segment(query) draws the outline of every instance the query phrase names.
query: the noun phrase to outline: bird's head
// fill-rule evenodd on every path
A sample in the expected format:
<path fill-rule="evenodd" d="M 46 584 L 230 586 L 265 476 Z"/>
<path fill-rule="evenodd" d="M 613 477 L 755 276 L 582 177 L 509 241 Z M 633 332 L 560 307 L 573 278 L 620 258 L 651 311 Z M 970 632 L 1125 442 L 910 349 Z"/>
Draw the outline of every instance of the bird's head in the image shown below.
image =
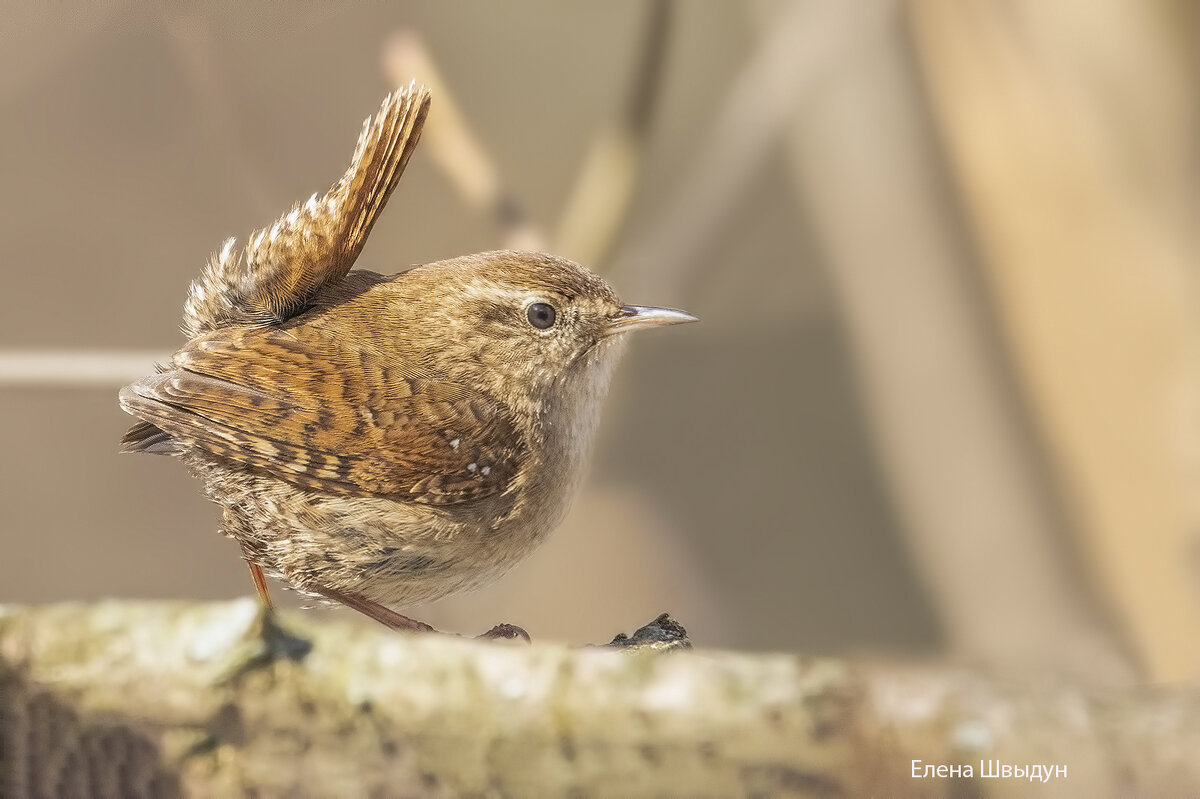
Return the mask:
<path fill-rule="evenodd" d="M 376 329 L 404 330 L 405 340 L 396 342 L 409 362 L 430 374 L 484 389 L 516 409 L 527 402 L 538 407 L 557 396 L 603 392 L 625 333 L 646 328 L 696 321 L 695 317 L 679 310 L 624 304 L 604 279 L 568 260 L 539 252 L 493 251 L 419 266 L 382 284 L 396 300 L 386 303 L 386 314 L 396 314 L 395 324 Z"/>

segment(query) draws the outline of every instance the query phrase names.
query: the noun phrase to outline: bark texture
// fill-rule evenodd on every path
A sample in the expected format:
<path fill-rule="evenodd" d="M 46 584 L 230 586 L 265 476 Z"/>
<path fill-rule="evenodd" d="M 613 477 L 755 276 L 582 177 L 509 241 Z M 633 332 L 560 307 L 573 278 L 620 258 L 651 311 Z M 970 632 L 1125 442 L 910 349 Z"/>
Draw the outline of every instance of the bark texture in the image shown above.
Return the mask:
<path fill-rule="evenodd" d="M 272 628 L 261 634 L 253 601 L 218 604 L 113 603 L 0 608 L 0 796 L 867 796 L 1200 796 L 1200 694 L 1186 689 L 1093 689 L 931 667 L 896 669 L 793 656 L 681 650 L 657 634 L 641 634 L 648 647 L 570 649 L 552 644 L 504 645 L 437 636 L 407 636 L 345 623 L 315 623 L 293 615 L 284 619 L 294 638 Z M 1065 766 L 1067 775 L 1048 782 L 981 776 L 981 763 Z M 972 778 L 912 777 L 914 759 L 933 766 L 971 766 Z"/>

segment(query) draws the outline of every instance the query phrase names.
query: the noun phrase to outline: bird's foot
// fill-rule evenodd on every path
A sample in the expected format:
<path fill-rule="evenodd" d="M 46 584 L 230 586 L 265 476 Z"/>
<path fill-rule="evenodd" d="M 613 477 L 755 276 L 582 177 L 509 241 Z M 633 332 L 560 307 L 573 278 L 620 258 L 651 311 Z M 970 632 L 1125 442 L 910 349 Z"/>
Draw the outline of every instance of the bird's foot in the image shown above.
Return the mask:
<path fill-rule="evenodd" d="M 427 624 L 405 616 L 375 602 L 354 594 L 321 587 L 312 587 L 312 590 L 326 597 L 358 611 L 394 630 L 409 632 L 425 632 L 436 633 L 440 631 Z M 531 640 L 529 634 L 521 628 L 515 625 L 503 623 L 476 637 L 482 640 L 523 640 L 528 644 Z"/>
<path fill-rule="evenodd" d="M 692 644 L 686 631 L 681 624 L 665 612 L 651 622 L 635 631 L 631 636 L 620 632 L 612 641 L 604 646 L 618 649 L 667 651 L 681 649 L 692 649 Z"/>
<path fill-rule="evenodd" d="M 522 628 L 512 624 L 504 623 L 496 625 L 488 631 L 477 636 L 476 640 L 522 640 L 527 644 L 531 643 L 531 636 Z"/>

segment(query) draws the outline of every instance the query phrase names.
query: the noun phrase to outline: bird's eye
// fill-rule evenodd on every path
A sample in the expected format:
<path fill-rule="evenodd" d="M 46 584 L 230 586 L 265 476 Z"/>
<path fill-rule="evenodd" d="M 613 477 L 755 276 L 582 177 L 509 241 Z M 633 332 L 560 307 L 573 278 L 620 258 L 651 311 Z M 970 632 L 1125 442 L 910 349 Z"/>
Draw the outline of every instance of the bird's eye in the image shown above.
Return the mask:
<path fill-rule="evenodd" d="M 542 330 L 548 329 L 553 326 L 556 320 L 556 311 L 551 305 L 541 302 L 532 304 L 527 308 L 526 315 L 529 322 L 534 328 Z"/>

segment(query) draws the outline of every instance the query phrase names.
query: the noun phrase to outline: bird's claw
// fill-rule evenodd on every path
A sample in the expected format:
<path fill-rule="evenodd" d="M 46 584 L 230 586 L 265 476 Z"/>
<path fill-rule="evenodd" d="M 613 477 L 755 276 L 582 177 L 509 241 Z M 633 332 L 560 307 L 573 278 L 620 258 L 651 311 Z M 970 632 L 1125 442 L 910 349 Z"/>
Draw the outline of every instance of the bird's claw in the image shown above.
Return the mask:
<path fill-rule="evenodd" d="M 488 631 L 476 637 L 477 639 L 486 640 L 512 640 L 523 639 L 526 644 L 531 643 L 531 638 L 527 632 L 522 628 L 512 624 L 502 623 L 496 625 Z"/>

